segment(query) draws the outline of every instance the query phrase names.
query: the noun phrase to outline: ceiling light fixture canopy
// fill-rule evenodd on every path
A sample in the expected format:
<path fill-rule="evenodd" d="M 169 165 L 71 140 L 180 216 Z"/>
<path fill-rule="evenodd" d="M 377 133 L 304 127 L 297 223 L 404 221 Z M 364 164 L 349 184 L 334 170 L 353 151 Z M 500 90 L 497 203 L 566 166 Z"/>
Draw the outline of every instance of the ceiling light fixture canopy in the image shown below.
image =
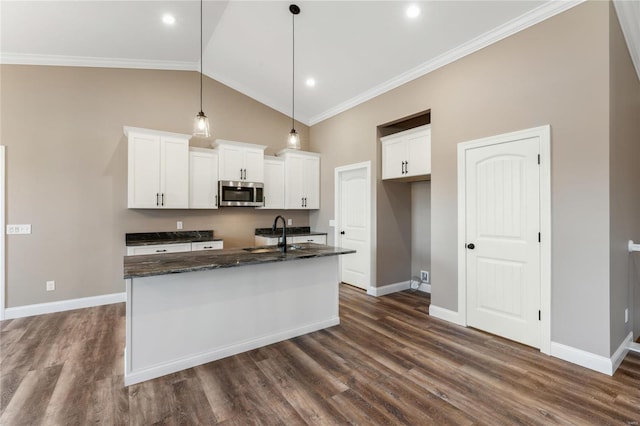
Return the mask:
<path fill-rule="evenodd" d="M 292 15 L 292 128 L 289 134 L 287 144 L 288 148 L 296 149 L 300 149 L 300 140 L 298 132 L 295 129 L 295 16 L 300 13 L 300 8 L 296 4 L 292 4 L 288 7 Z"/>
<path fill-rule="evenodd" d="M 200 3 L 200 110 L 195 118 L 193 132 L 193 136 L 202 137 L 206 138 L 210 136 L 210 132 L 209 121 L 202 108 L 203 90 L 203 49 L 202 32 L 203 23 L 202 25 L 203 17 L 203 0 L 201 0 Z"/>

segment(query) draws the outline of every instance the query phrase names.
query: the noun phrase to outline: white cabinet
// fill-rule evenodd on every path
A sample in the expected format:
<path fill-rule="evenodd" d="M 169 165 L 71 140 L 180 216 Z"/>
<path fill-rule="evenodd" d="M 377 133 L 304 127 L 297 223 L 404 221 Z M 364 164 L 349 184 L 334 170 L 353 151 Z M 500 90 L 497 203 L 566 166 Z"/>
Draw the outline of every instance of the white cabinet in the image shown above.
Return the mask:
<path fill-rule="evenodd" d="M 264 189 L 263 187 L 264 206 L 259 209 L 285 209 L 285 165 L 283 160 L 275 157 L 265 156 L 264 165 Z"/>
<path fill-rule="evenodd" d="M 303 236 L 287 236 L 287 243 L 289 244 L 308 243 L 306 242 L 313 243 L 322 244 L 326 245 L 326 235 L 307 235 Z M 266 237 L 258 235 L 254 237 L 254 244 L 257 246 L 264 246 L 277 245 L 281 237 Z"/>
<path fill-rule="evenodd" d="M 215 241 L 196 242 L 182 243 L 154 244 L 136 246 L 126 246 L 127 256 L 140 255 L 170 253 L 184 252 L 208 250 L 218 250 L 223 249 L 223 240 L 219 240 Z"/>
<path fill-rule="evenodd" d="M 288 149 L 279 152 L 277 155 L 285 160 L 285 209 L 319 209 L 320 175 L 320 154 Z"/>
<path fill-rule="evenodd" d="M 218 153 L 211 149 L 191 147 L 189 154 L 190 158 L 189 171 L 190 178 L 189 185 L 189 208 L 198 209 L 218 209 Z"/>
<path fill-rule="evenodd" d="M 124 132 L 128 139 L 128 208 L 189 208 L 189 135 L 185 135 L 139 128 L 125 127 Z"/>
<path fill-rule="evenodd" d="M 191 243 L 175 243 L 171 244 L 158 244 L 138 246 L 127 246 L 127 256 L 135 255 L 158 254 L 163 253 L 167 253 L 186 252 L 191 251 Z"/>
<path fill-rule="evenodd" d="M 192 242 L 191 245 L 191 251 L 215 250 L 217 250 L 223 249 L 223 241 L 208 241 L 204 242 Z"/>
<path fill-rule="evenodd" d="M 381 138 L 382 148 L 382 179 L 388 179 L 409 178 L 431 174 L 431 125 L 426 125 Z"/>
<path fill-rule="evenodd" d="M 326 235 L 308 235 L 306 236 L 294 236 L 291 243 L 295 244 L 300 243 L 311 243 L 322 244 L 326 245 Z"/>
<path fill-rule="evenodd" d="M 214 144 L 219 154 L 219 180 L 233 181 L 264 182 L 264 152 L 266 146 L 217 139 Z"/>

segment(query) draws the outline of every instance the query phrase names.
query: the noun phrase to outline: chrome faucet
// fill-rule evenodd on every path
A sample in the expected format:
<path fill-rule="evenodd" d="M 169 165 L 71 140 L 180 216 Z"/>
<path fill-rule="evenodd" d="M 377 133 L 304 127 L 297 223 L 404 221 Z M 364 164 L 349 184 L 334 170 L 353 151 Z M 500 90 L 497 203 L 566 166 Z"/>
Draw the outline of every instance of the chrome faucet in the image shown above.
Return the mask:
<path fill-rule="evenodd" d="M 280 215 L 278 215 L 275 219 L 273 224 L 272 231 L 275 232 L 277 228 L 277 225 L 278 219 L 281 219 L 283 224 L 282 229 L 282 241 L 276 246 L 280 247 L 282 252 L 286 253 L 287 244 L 286 237 L 286 221 L 284 217 Z"/>

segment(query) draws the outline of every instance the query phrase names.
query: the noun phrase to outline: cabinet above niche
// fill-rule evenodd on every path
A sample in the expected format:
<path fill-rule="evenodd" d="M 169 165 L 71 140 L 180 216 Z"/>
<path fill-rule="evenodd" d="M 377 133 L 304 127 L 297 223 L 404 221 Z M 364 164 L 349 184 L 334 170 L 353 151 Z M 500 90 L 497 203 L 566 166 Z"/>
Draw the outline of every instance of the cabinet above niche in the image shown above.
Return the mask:
<path fill-rule="evenodd" d="M 382 180 L 409 181 L 419 181 L 430 180 L 431 174 L 431 125 L 429 124 L 393 134 L 380 138 L 382 146 Z"/>

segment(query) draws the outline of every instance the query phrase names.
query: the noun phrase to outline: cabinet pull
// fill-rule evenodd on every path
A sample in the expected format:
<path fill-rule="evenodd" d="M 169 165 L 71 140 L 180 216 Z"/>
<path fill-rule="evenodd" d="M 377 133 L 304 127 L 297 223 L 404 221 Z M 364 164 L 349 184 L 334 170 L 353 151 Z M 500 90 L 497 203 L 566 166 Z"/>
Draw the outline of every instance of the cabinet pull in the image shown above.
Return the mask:
<path fill-rule="evenodd" d="M 243 178 L 243 170 L 241 167 L 240 172 L 240 180 L 244 179 Z"/>
<path fill-rule="evenodd" d="M 211 246 L 204 246 L 203 249 L 213 249 L 213 247 Z"/>
<path fill-rule="evenodd" d="M 408 174 L 408 161 L 406 161 L 405 164 L 405 173 Z"/>
<path fill-rule="evenodd" d="M 246 180 L 247 179 L 246 174 L 246 169 L 242 169 L 244 170 L 244 179 Z"/>
<path fill-rule="evenodd" d="M 263 199 L 263 207 L 266 207 L 266 196 L 264 196 Z"/>
<path fill-rule="evenodd" d="M 304 207 L 304 197 L 301 197 L 301 207 Z"/>
<path fill-rule="evenodd" d="M 404 174 L 405 173 L 404 168 L 405 163 L 403 160 L 402 163 L 401 174 Z"/>
<path fill-rule="evenodd" d="M 218 206 L 218 195 L 215 195 L 215 206 Z"/>
<path fill-rule="evenodd" d="M 161 205 L 164 206 L 164 193 L 162 193 L 161 198 Z"/>
<path fill-rule="evenodd" d="M 159 193 L 156 193 L 156 206 L 159 206 Z"/>
<path fill-rule="evenodd" d="M 156 252 L 157 253 L 167 252 L 167 250 L 165 249 L 157 249 Z"/>

